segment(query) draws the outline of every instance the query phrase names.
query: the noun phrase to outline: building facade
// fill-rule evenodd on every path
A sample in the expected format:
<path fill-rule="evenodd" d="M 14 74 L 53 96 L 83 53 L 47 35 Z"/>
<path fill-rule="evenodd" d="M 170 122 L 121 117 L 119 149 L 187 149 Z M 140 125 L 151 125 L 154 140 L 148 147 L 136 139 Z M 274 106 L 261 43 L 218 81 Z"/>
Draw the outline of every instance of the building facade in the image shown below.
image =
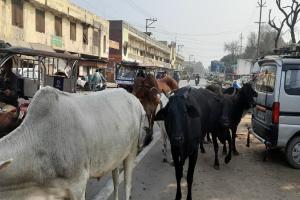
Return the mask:
<path fill-rule="evenodd" d="M 13 46 L 19 46 L 41 50 L 45 50 L 49 51 L 54 50 L 58 52 L 68 52 L 88 59 L 99 60 L 99 62 L 93 62 L 94 68 L 101 63 L 100 60 L 108 59 L 109 51 L 109 22 L 97 16 L 96 15 L 73 4 L 68 0 L 0 0 L 0 39 L 11 44 Z M 88 74 L 90 69 L 85 62 L 82 62 L 79 70 L 81 74 Z"/>
<path fill-rule="evenodd" d="M 169 45 L 167 41 L 158 41 L 143 32 L 140 31 L 126 22 L 121 20 L 111 20 L 110 23 L 110 41 L 115 44 L 110 46 L 110 50 L 109 58 L 110 62 L 115 63 L 119 63 L 123 61 L 134 62 L 138 63 L 141 66 L 152 66 L 164 68 L 169 69 L 174 69 L 182 65 L 184 59 L 181 55 L 176 55 L 176 43 L 173 42 Z M 113 68 L 113 64 L 111 67 Z"/>
<path fill-rule="evenodd" d="M 150 37 L 146 34 L 138 30 L 124 21 L 119 20 L 117 21 L 110 21 L 110 40 L 112 40 L 119 43 L 119 48 L 115 49 L 111 48 L 110 51 L 110 59 L 117 61 L 115 62 L 126 61 L 137 62 L 144 65 L 164 67 L 167 67 L 171 68 L 171 64 L 170 60 L 171 56 L 171 48 L 167 44 L 163 42 L 157 41 Z"/>

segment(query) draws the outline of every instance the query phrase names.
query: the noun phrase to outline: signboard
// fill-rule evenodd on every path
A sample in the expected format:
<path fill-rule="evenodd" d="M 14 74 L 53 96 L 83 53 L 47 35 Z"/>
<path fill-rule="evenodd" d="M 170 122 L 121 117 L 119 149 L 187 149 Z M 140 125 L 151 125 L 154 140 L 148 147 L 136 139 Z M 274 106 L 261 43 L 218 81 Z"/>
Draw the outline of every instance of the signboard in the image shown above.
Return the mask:
<path fill-rule="evenodd" d="M 62 91 L 63 91 L 64 85 L 64 77 L 56 76 L 55 75 L 53 83 L 53 87 Z"/>
<path fill-rule="evenodd" d="M 56 36 L 52 36 L 51 41 L 51 45 L 53 46 L 62 48 L 63 46 L 63 42 L 61 37 Z"/>
<path fill-rule="evenodd" d="M 114 49 L 119 50 L 119 42 L 113 41 L 114 40 L 109 40 L 109 48 L 110 48 Z"/>

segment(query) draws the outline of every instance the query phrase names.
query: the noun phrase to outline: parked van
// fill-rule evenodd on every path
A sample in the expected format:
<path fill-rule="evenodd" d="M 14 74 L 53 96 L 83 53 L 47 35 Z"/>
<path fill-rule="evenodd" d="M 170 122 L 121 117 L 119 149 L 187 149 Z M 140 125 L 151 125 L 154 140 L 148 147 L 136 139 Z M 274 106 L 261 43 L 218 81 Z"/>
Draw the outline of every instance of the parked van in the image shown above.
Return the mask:
<path fill-rule="evenodd" d="M 300 57 L 284 56 L 269 56 L 271 57 L 266 57 L 258 61 L 261 68 L 261 70 L 256 79 L 256 89 L 258 96 L 256 99 L 256 106 L 254 109 L 252 119 L 252 133 L 262 142 L 271 148 L 282 148 L 285 152 L 287 160 L 292 167 L 300 169 Z"/>

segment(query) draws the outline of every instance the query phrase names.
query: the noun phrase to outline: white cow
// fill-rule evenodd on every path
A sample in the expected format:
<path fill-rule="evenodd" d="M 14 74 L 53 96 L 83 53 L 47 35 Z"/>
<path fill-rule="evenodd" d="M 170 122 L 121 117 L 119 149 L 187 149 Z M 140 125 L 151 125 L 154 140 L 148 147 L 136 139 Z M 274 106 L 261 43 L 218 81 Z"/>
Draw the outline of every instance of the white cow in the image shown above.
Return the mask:
<path fill-rule="evenodd" d="M 118 200 L 118 167 L 122 162 L 124 165 L 126 200 L 130 198 L 133 163 L 136 156 L 140 134 L 143 124 L 145 113 L 141 104 L 137 98 L 122 89 L 117 89 L 94 93 L 86 95 L 64 93 L 50 87 L 45 87 L 38 92 L 31 103 L 26 119 L 16 130 L 0 140 L 0 200 L 39 199 L 85 199 L 85 191 L 88 178 L 98 178 L 108 172 L 112 171 L 115 188 L 115 200 Z"/>
<path fill-rule="evenodd" d="M 167 162 L 171 164 L 173 163 L 173 160 L 170 152 L 168 152 L 168 136 L 165 128 L 164 121 L 156 121 L 156 122 L 160 129 L 161 135 L 162 133 L 163 145 L 162 151 L 163 153 L 163 162 Z M 158 113 L 158 111 L 165 107 L 169 101 L 168 97 L 163 93 L 161 93 L 160 96 L 160 104 L 157 106 L 156 113 Z"/>

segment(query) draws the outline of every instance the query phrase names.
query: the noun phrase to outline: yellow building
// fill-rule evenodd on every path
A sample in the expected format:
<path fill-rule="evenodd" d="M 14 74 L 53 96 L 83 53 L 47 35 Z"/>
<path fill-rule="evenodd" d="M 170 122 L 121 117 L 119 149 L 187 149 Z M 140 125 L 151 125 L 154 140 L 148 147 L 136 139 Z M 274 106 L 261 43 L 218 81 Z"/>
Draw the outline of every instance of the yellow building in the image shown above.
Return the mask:
<path fill-rule="evenodd" d="M 20 46 L 43 50 L 53 50 L 60 52 L 66 51 L 72 53 L 77 54 L 82 57 L 86 58 L 99 60 L 108 59 L 109 49 L 109 22 L 99 17 L 94 14 L 75 5 L 68 0 L 0 0 L 0 40 L 7 42 L 14 46 Z M 92 69 L 81 67 L 79 71 L 82 75 L 86 75 Z M 86 63 L 82 63 L 83 67 Z M 92 67 L 98 67 L 96 65 Z"/>
<path fill-rule="evenodd" d="M 134 27 L 124 21 L 120 20 L 116 20 L 114 21 L 110 21 L 110 39 L 119 43 L 119 48 L 115 49 L 111 48 L 110 51 L 110 60 L 114 60 L 116 62 L 126 61 L 135 62 L 139 63 L 140 65 L 155 66 L 160 67 L 171 68 L 171 46 L 168 46 L 167 42 L 158 41 L 150 37 L 146 34 L 138 30 Z"/>

